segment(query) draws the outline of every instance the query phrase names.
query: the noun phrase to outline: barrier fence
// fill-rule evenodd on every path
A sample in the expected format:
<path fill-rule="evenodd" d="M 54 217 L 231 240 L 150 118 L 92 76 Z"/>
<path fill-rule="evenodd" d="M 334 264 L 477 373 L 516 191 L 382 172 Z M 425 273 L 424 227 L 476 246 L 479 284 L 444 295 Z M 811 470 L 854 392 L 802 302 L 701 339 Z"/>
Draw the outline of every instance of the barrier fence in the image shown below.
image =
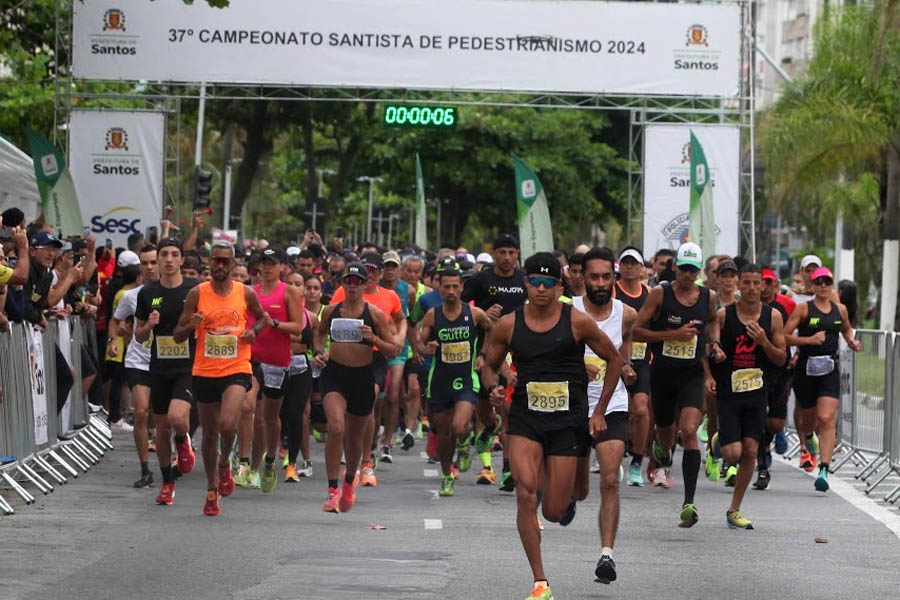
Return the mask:
<path fill-rule="evenodd" d="M 44 332 L 28 324 L 12 324 L 9 332 L 0 333 L 0 384 L 2 391 L 0 414 L 0 509 L 10 515 L 15 511 L 2 494 L 7 491 L 17 494 L 27 504 L 34 503 L 33 489 L 45 495 L 54 490 L 54 485 L 66 484 L 69 477 L 77 477 L 99 461 L 103 454 L 112 447 L 110 430 L 105 422 L 90 412 L 87 399 L 82 392 L 82 347 L 97 357 L 93 321 L 72 318 L 52 321 Z M 70 390 L 61 403 L 58 395 L 58 384 L 67 379 L 73 382 Z"/>

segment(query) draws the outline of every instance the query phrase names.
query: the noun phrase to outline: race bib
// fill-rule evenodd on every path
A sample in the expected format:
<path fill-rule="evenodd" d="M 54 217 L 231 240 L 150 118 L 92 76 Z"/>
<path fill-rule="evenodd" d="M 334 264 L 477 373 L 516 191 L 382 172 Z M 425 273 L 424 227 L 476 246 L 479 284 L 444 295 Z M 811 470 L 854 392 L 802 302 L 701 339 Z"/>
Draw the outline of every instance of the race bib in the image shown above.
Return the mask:
<path fill-rule="evenodd" d="M 284 381 L 286 371 L 284 368 L 264 363 L 260 363 L 260 367 L 263 375 L 263 388 L 280 389 Z"/>
<path fill-rule="evenodd" d="M 688 360 L 696 358 L 697 340 L 697 336 L 687 341 L 668 340 L 664 342 L 662 352 L 663 356 L 676 359 Z"/>
<path fill-rule="evenodd" d="M 188 340 L 179 343 L 175 342 L 173 336 L 159 336 L 155 338 L 157 357 L 159 359 L 190 359 L 190 352 Z"/>
<path fill-rule="evenodd" d="M 732 392 L 737 393 L 749 392 L 762 389 L 764 383 L 762 370 L 758 368 L 748 368 L 733 371 L 731 376 Z"/>
<path fill-rule="evenodd" d="M 526 386 L 526 390 L 528 407 L 531 411 L 551 413 L 549 412 L 567 411 L 569 408 L 569 393 L 568 382 L 529 382 Z"/>
<path fill-rule="evenodd" d="M 298 354 L 292 356 L 290 368 L 290 375 L 302 374 L 308 370 L 308 362 L 306 354 Z"/>
<path fill-rule="evenodd" d="M 237 357 L 238 338 L 234 335 L 219 335 L 207 334 L 205 338 L 204 349 L 204 356 L 208 358 L 217 359 L 233 359 Z"/>
<path fill-rule="evenodd" d="M 806 369 L 806 376 L 823 376 L 832 372 L 835 367 L 835 362 L 830 356 L 814 356 L 808 358 Z"/>
<path fill-rule="evenodd" d="M 151 330 L 150 336 L 146 341 L 141 344 L 148 352 L 151 350 L 154 342 L 154 334 Z"/>
<path fill-rule="evenodd" d="M 647 342 L 632 342 L 632 347 L 631 360 L 644 360 L 646 356 Z"/>
<path fill-rule="evenodd" d="M 605 377 L 607 368 L 607 362 L 603 359 L 599 357 L 591 355 L 586 355 L 584 360 L 586 365 L 594 366 L 599 370 L 593 380 L 595 382 L 602 382 Z"/>
<path fill-rule="evenodd" d="M 471 361 L 471 348 L 469 342 L 454 342 L 450 343 L 441 343 L 441 359 L 444 364 L 463 364 Z"/>
<path fill-rule="evenodd" d="M 361 329 L 365 322 L 361 319 L 336 318 L 331 321 L 330 332 L 331 337 L 334 342 L 351 343 L 359 343 L 363 342 L 363 335 Z"/>

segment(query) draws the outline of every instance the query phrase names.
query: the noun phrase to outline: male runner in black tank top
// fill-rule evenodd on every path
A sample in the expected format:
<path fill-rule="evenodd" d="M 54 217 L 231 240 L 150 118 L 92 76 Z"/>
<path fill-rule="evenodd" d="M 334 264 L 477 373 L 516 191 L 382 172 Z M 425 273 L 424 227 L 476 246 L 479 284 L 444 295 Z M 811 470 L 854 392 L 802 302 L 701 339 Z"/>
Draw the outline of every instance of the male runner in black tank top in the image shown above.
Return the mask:
<path fill-rule="evenodd" d="M 840 335 L 842 335 L 850 348 L 858 353 L 862 347 L 861 341 L 855 339 L 845 306 L 832 300 L 834 278 L 828 267 L 820 267 L 812 275 L 811 279 L 815 296 L 813 300 L 799 304 L 791 316 L 785 328 L 787 343 L 798 347 L 799 358 L 793 375 L 793 387 L 799 409 L 799 419 L 796 425 L 798 434 L 806 443 L 806 450 L 810 452 L 811 466 L 806 470 L 811 471 L 815 468 L 815 449 L 811 447 L 813 432 L 818 433 L 820 454 L 819 473 L 814 485 L 816 490 L 824 492 L 829 489 L 828 474 L 836 437 L 836 413 L 839 405 L 840 391 L 840 375 L 838 357 Z"/>
<path fill-rule="evenodd" d="M 668 488 L 675 484 L 671 474 L 671 452 L 674 447 L 677 427 L 684 447 L 682 470 L 685 486 L 680 527 L 691 527 L 699 518 L 693 503 L 700 464 L 700 453 L 697 432 L 701 420 L 705 389 L 704 380 L 710 378 L 706 341 L 710 340 L 716 352 L 722 353 L 717 341 L 719 336 L 715 292 L 696 285 L 696 280 L 703 265 L 702 252 L 697 244 L 685 243 L 678 249 L 676 261 L 676 280 L 652 289 L 638 316 L 633 336 L 635 340 L 649 342 L 653 356 L 651 366 L 651 395 L 657 438 L 654 444 L 654 458 L 662 467 L 653 472 L 651 484 Z"/>
<path fill-rule="evenodd" d="M 730 528 L 752 529 L 752 523 L 741 514 L 740 507 L 751 478 L 766 420 L 769 388 L 776 382 L 778 366 L 783 365 L 786 357 L 781 314 L 770 306 L 762 304 L 760 297 L 763 285 L 761 267 L 751 263 L 741 268 L 739 279 L 740 300 L 718 310 L 722 352 L 717 357 L 716 380 L 708 382 L 707 388 L 710 394 L 715 395 L 718 403 L 719 439 L 723 458 L 727 463 L 738 464 L 731 504 L 725 515 Z"/>
<path fill-rule="evenodd" d="M 585 456 L 589 449 L 588 435 L 597 436 L 606 429 L 605 410 L 616 387 L 624 363 L 614 345 L 589 316 L 558 300 L 562 292 L 560 264 L 552 253 L 540 252 L 525 261 L 528 304 L 500 318 L 489 337 L 482 377 L 495 407 L 505 402 L 505 391 L 498 383 L 497 373 L 508 351 L 512 351 L 518 374 L 509 415 L 508 443 L 512 472 L 516 482 L 518 531 L 534 576 L 533 598 L 544 600 L 552 598 L 543 567 L 537 517 L 538 489 L 543 471 L 545 484 L 542 501 L 544 518 L 557 523 L 565 513 L 572 498 L 578 457 Z M 584 360 L 585 344 L 608 364 L 598 408 L 588 422 L 587 377 Z"/>

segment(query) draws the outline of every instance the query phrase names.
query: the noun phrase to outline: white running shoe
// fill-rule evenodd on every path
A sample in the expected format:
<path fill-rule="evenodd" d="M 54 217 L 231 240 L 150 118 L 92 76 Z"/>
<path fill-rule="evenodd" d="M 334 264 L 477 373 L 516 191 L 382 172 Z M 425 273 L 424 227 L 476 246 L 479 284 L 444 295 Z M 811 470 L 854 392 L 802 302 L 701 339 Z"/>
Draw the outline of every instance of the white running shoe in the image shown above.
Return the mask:
<path fill-rule="evenodd" d="M 127 423 L 124 419 L 120 419 L 120 420 L 110 423 L 109 426 L 113 430 L 125 432 L 133 432 L 134 428 L 133 426 Z"/>

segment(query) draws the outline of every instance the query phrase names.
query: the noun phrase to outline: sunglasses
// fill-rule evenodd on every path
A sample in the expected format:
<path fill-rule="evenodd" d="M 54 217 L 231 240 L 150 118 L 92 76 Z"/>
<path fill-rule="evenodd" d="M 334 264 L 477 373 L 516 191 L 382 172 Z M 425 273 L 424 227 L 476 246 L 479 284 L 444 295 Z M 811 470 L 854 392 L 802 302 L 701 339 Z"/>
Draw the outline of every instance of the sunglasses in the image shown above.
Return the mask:
<path fill-rule="evenodd" d="M 825 277 L 820 277 L 811 282 L 815 285 L 820 286 L 829 286 L 833 285 L 833 280 L 829 278 Z"/>
<path fill-rule="evenodd" d="M 363 278 L 356 276 L 347 276 L 344 281 L 346 284 L 355 285 L 360 285 L 365 284 L 367 280 Z"/>
<path fill-rule="evenodd" d="M 692 265 L 681 265 L 677 266 L 678 270 L 689 273 L 697 273 L 701 270 L 700 269 Z"/>
<path fill-rule="evenodd" d="M 217 265 L 227 265 L 231 264 L 232 260 L 231 258 L 227 257 L 212 257 L 212 262 Z"/>
<path fill-rule="evenodd" d="M 532 276 L 528 276 L 527 280 L 530 285 L 534 287 L 540 287 L 542 284 L 545 288 L 550 289 L 554 288 L 559 284 L 559 280 L 555 278 L 547 276 L 538 276 L 534 275 Z"/>

